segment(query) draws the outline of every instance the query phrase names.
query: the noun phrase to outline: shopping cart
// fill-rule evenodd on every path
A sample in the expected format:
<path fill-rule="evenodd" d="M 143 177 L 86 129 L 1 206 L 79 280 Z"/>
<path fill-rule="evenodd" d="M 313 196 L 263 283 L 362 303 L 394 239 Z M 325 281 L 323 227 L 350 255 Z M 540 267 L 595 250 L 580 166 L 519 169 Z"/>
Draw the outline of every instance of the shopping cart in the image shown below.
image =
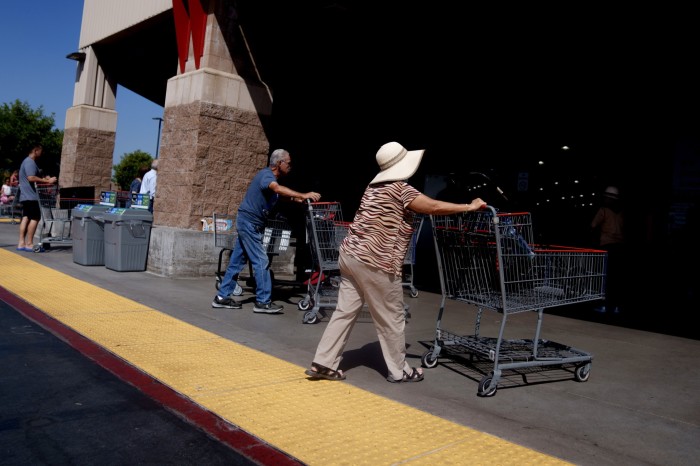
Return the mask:
<path fill-rule="evenodd" d="M 435 367 L 443 350 L 451 356 L 468 355 L 472 361 L 493 361 L 493 369 L 484 375 L 479 384 L 477 395 L 490 396 L 495 394 L 503 371 L 546 366 L 573 369 L 574 379 L 580 382 L 586 381 L 590 374 L 592 355 L 581 350 L 540 338 L 543 312 L 545 308 L 601 299 L 604 295 L 603 287 L 605 251 L 568 247 L 544 247 L 534 245 L 530 213 L 497 213 L 493 207 L 487 206 L 484 210 L 466 214 L 447 216 L 431 216 L 432 227 L 442 293 L 442 299 L 437 319 L 435 339 L 430 349 L 422 355 L 421 363 L 426 368 Z M 477 306 L 475 331 L 473 335 L 459 335 L 441 328 L 446 299 L 451 299 Z M 533 310 L 537 315 L 537 322 L 533 339 L 503 339 L 509 315 Z M 479 334 L 483 309 L 495 311 L 502 314 L 498 337 L 484 337 Z"/>
<path fill-rule="evenodd" d="M 219 289 L 228 265 L 228 259 L 224 264 L 224 257 L 229 258 L 238 237 L 235 227 L 235 218 L 227 215 L 214 213 L 212 218 L 215 246 L 221 248 L 218 255 L 218 264 L 216 274 L 216 289 Z M 291 245 L 291 229 L 284 218 L 271 218 L 267 220 L 263 235 L 263 242 L 271 264 L 273 257 L 287 250 Z M 254 273 L 249 269 L 249 276 L 238 275 L 237 281 L 244 281 L 247 287 L 255 287 Z M 294 284 L 287 280 L 277 280 L 274 276 L 274 272 L 270 269 L 271 278 L 273 285 L 289 285 Z M 243 288 L 237 283 L 232 294 L 239 297 L 243 292 Z"/>
<path fill-rule="evenodd" d="M 310 276 L 307 282 L 307 295 L 297 303 L 299 310 L 305 311 L 303 318 L 303 323 L 312 324 L 319 322 L 322 318 L 327 317 L 326 309 L 334 310 L 337 302 L 340 280 L 340 273 L 338 264 L 339 250 L 341 243 L 347 235 L 350 222 L 343 221 L 341 205 L 337 202 L 307 202 L 308 208 L 306 220 L 307 236 L 310 246 L 313 265 Z M 406 321 L 410 317 L 409 306 L 404 303 L 404 314 Z M 363 311 L 363 317 L 370 317 L 369 311 Z"/>
<path fill-rule="evenodd" d="M 39 202 L 41 219 L 38 229 L 39 242 L 35 245 L 35 251 L 43 248 L 48 249 L 54 246 L 72 246 L 72 239 L 70 234 L 72 221 L 70 209 L 61 209 L 59 203 L 59 189 L 58 185 L 51 185 L 35 183 L 35 188 L 39 198 Z"/>
<path fill-rule="evenodd" d="M 307 202 L 308 208 L 306 220 L 307 238 L 310 245 L 313 267 L 311 275 L 307 281 L 307 295 L 298 302 L 298 309 L 304 311 L 303 323 L 311 324 L 316 323 L 326 315 L 323 309 L 334 308 L 337 302 L 340 275 L 338 264 L 339 246 L 347 234 L 349 223 L 343 221 L 340 202 Z"/>
<path fill-rule="evenodd" d="M 218 291 L 222 282 L 228 263 L 228 259 L 224 265 L 224 257 L 229 258 L 235 244 L 237 237 L 237 232 L 235 228 L 235 218 L 225 214 L 221 214 L 213 213 L 211 226 L 207 226 L 213 233 L 215 247 L 221 248 L 218 254 L 218 264 L 216 274 L 215 272 L 216 279 L 215 286 Z M 237 282 L 232 294 L 239 297 L 243 292 L 242 288 Z"/>
<path fill-rule="evenodd" d="M 418 295 L 418 291 L 413 282 L 414 272 L 414 268 L 416 261 L 415 253 L 416 249 L 416 245 L 426 216 L 421 214 L 415 214 L 413 221 L 413 232 L 404 261 L 403 280 L 402 285 L 408 288 L 411 297 L 415 299 Z"/>

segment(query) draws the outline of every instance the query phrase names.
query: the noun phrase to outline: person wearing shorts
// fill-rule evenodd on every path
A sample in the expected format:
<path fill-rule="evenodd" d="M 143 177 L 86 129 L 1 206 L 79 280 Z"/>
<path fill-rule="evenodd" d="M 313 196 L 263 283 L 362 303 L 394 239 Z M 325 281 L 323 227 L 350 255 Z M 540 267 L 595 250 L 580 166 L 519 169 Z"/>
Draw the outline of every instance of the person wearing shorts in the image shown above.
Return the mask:
<path fill-rule="evenodd" d="M 41 214 L 39 203 L 39 197 L 35 187 L 35 183 L 55 184 L 58 178 L 46 176 L 44 177 L 39 176 L 39 170 L 36 161 L 43 153 L 43 148 L 39 143 L 32 148 L 29 154 L 21 164 L 19 172 L 19 201 L 23 207 L 23 212 L 19 232 L 19 241 L 16 249 L 19 251 L 32 252 L 45 252 L 41 246 L 35 248 L 33 241 Z"/>

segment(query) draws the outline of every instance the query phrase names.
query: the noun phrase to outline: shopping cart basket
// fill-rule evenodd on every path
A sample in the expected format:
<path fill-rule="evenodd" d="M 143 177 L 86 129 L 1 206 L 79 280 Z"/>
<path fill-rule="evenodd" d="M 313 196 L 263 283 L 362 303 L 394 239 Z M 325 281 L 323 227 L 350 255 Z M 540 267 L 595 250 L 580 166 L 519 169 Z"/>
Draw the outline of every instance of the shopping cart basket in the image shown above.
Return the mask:
<path fill-rule="evenodd" d="M 211 226 L 213 233 L 215 247 L 221 248 L 218 254 L 218 264 L 216 274 L 216 289 L 219 290 L 222 281 L 228 264 L 228 259 L 224 265 L 224 257 L 229 258 L 235 244 L 237 237 L 237 232 L 235 228 L 235 219 L 229 215 L 213 213 Z M 242 288 L 237 282 L 232 295 L 240 296 L 243 292 Z"/>
<path fill-rule="evenodd" d="M 61 209 L 59 205 L 59 189 L 58 185 L 51 185 L 35 183 L 35 188 L 39 198 L 39 203 L 41 219 L 38 229 L 39 242 L 35 245 L 35 250 L 42 248 L 48 249 L 53 246 L 72 246 L 72 239 L 70 234 L 72 221 L 70 209 Z"/>
<path fill-rule="evenodd" d="M 416 262 L 416 258 L 415 254 L 417 242 L 420 235 L 425 218 L 425 215 L 419 214 L 415 214 L 412 225 L 414 230 L 410 241 L 404 261 L 403 280 L 402 285 L 408 288 L 411 297 L 415 299 L 418 295 L 418 291 L 413 282 L 414 272 L 414 267 Z"/>
<path fill-rule="evenodd" d="M 326 315 L 323 309 L 334 308 L 337 303 L 339 280 L 340 275 L 338 266 L 339 246 L 347 234 L 349 223 L 343 221 L 340 202 L 307 202 L 308 208 L 306 220 L 307 237 L 310 246 L 313 265 L 312 273 L 307 282 L 307 295 L 298 302 L 298 308 L 304 312 L 303 323 L 311 324 L 316 323 Z"/>
<path fill-rule="evenodd" d="M 495 394 L 503 371 L 534 367 L 555 366 L 573 368 L 574 379 L 582 383 L 589 378 L 592 359 L 590 354 L 575 348 L 540 338 L 543 312 L 545 308 L 601 299 L 604 295 L 603 287 L 605 251 L 568 247 L 546 247 L 534 245 L 530 213 L 498 213 L 492 206 L 483 210 L 466 214 L 447 216 L 431 216 L 432 227 L 442 293 L 442 299 L 437 319 L 435 339 L 431 348 L 422 355 L 422 365 L 427 368 L 435 367 L 443 350 L 449 355 L 467 354 L 472 360 L 493 361 L 493 369 L 480 380 L 477 395 L 490 396 Z M 477 306 L 475 331 L 473 335 L 459 335 L 440 328 L 447 298 Z M 533 339 L 508 340 L 503 338 L 509 315 L 533 310 L 538 315 Z M 484 308 L 502 314 L 498 337 L 484 337 L 479 334 L 480 322 Z"/>
<path fill-rule="evenodd" d="M 238 237 L 235 227 L 235 218 L 227 215 L 214 213 L 212 218 L 215 246 L 222 248 L 218 255 L 218 264 L 216 274 L 216 288 L 218 291 L 228 266 L 228 259 L 224 264 L 224 257 L 229 258 Z M 273 257 L 285 251 L 292 246 L 291 241 L 291 229 L 284 218 L 272 218 L 267 220 L 263 235 L 263 242 L 271 264 Z M 248 276 L 239 275 L 236 281 L 243 281 L 248 287 L 255 287 L 254 273 L 250 269 Z M 274 272 L 270 269 L 271 278 L 273 285 L 293 285 L 294 283 L 287 280 L 277 280 L 274 276 Z M 237 283 L 232 295 L 239 296 L 243 293 L 243 288 Z"/>

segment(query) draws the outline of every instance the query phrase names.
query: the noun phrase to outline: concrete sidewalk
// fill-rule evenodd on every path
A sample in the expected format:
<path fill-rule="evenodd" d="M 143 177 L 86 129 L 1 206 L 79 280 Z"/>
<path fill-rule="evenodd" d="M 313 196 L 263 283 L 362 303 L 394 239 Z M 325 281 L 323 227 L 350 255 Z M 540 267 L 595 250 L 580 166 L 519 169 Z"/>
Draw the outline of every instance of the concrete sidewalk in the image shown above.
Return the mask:
<path fill-rule="evenodd" d="M 545 313 L 541 338 L 582 349 L 594 355 L 590 380 L 579 384 L 568 370 L 555 370 L 503 376 L 496 395 L 488 398 L 476 397 L 477 387 L 487 367 L 442 357 L 437 367 L 426 370 L 425 382 L 398 386 L 385 382 L 385 370 L 373 326 L 368 318 L 358 323 L 347 346 L 342 368 L 347 372 L 348 380 L 331 387 L 349 385 L 357 389 L 512 443 L 572 463 L 584 465 L 695 464 L 700 454 L 700 404 L 696 389 L 700 376 L 697 364 L 700 341 L 567 317 L 565 310 L 557 310 L 557 315 Z M 251 293 L 246 290 L 243 310 L 213 310 L 209 304 L 216 291 L 214 277 L 197 279 L 167 279 L 145 272 L 114 272 L 102 266 L 84 267 L 73 262 L 71 248 L 54 248 L 42 254 L 15 252 L 18 225 L 0 224 L 0 242 L 7 253 L 44 265 L 57 272 L 108 291 L 229 341 L 299 367 L 299 377 L 303 380 L 303 369 L 308 367 L 326 321 L 311 325 L 302 323 L 303 313 L 295 306 L 306 290 L 276 287 L 274 299 L 286 306 L 282 315 L 253 315 Z M 409 354 L 417 366 L 434 338 L 441 297 L 437 294 L 420 291 L 416 298 L 406 297 L 412 316 L 406 330 Z M 379 419 L 348 419 L 343 430 L 330 437 L 320 422 L 313 430 L 287 433 L 313 439 L 331 455 L 324 464 L 352 463 L 358 452 L 344 451 L 345 437 L 365 428 Z M 442 327 L 466 335 L 474 332 L 475 309 L 461 302 L 447 301 Z M 535 312 L 509 317 L 506 338 L 534 338 Z M 293 398 L 306 392 L 278 392 L 279 398 L 292 397 L 286 402 L 318 408 L 337 409 L 324 399 L 326 385 L 301 382 L 322 387 L 307 398 Z M 434 435 L 421 422 L 422 416 L 398 418 L 387 420 L 415 432 L 417 437 Z M 496 336 L 502 315 L 487 312 L 481 320 L 481 334 Z M 456 463 L 502 462 L 502 458 L 463 457 Z M 264 384 L 269 373 L 267 367 L 259 367 L 259 384 Z M 18 267 L 32 281 L 32 269 Z M 79 290 L 58 290 L 68 298 Z M 233 369 L 245 361 L 227 361 Z M 0 278 L 0 287 L 8 285 L 7 278 Z M 383 460 L 375 458 L 373 464 L 383 464 Z M 285 426 L 284 411 L 279 426 Z"/>

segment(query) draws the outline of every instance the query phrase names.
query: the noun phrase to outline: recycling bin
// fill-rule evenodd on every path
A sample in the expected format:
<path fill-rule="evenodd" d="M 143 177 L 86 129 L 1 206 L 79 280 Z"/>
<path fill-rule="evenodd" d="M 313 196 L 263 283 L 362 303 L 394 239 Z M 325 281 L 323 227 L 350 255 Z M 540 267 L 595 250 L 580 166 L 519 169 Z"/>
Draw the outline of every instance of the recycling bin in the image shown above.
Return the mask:
<path fill-rule="evenodd" d="M 153 214 L 144 209 L 120 208 L 111 208 L 104 213 L 104 250 L 105 266 L 109 269 L 117 271 L 145 271 L 151 230 L 153 219 Z"/>
<path fill-rule="evenodd" d="M 88 266 L 105 264 L 104 253 L 104 227 L 103 214 L 112 207 L 101 205 L 80 204 L 72 209 L 71 235 L 73 250 L 73 261 L 78 264 Z"/>

